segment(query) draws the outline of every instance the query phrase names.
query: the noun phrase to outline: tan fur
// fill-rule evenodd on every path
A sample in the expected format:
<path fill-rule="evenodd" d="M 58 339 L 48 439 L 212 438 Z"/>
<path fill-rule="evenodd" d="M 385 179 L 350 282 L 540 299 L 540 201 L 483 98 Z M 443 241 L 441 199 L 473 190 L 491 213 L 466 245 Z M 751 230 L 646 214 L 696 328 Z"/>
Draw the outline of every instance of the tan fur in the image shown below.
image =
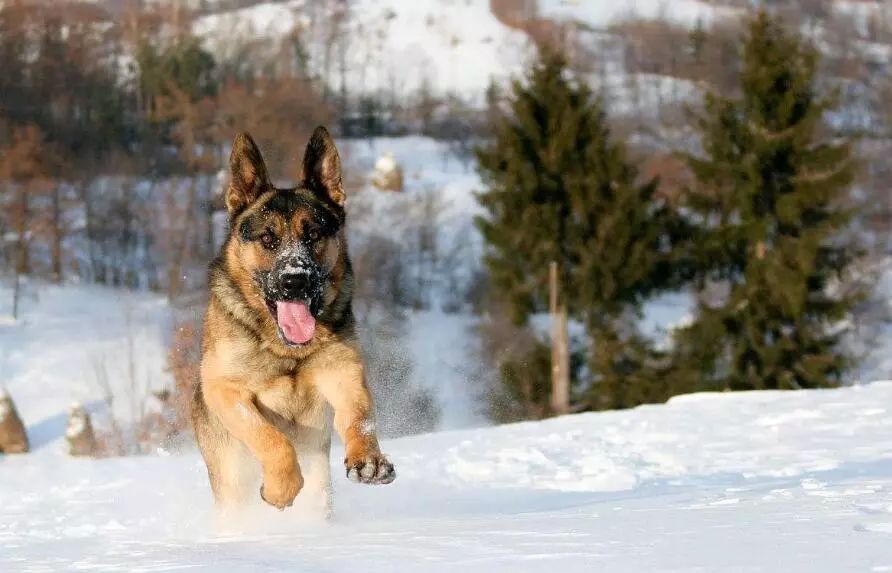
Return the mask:
<path fill-rule="evenodd" d="M 198 439 L 206 463 L 216 501 L 223 507 L 240 505 L 253 498 L 254 474 L 259 473 L 263 481 L 261 497 L 280 509 L 289 506 L 305 485 L 327 508 L 330 483 L 328 454 L 333 424 L 346 447 L 345 469 L 365 483 L 389 483 L 395 475 L 392 467 L 381 453 L 375 433 L 373 403 L 366 381 L 349 305 L 352 283 L 343 228 L 335 235 L 319 241 L 314 255 L 330 270 L 323 298 L 325 309 L 310 343 L 301 347 L 288 347 L 280 341 L 276 323 L 255 280 L 255 271 L 271 268 L 272 256 L 256 243 L 243 241 L 234 236 L 225 245 L 212 276 L 211 295 L 205 321 L 200 383 L 194 402 L 193 418 Z M 244 210 L 232 222 L 235 230 L 241 218 L 259 210 L 277 191 L 269 185 L 253 194 L 231 190 L 232 204 Z M 296 213 L 291 221 L 271 215 L 263 221 L 279 234 L 300 235 L 306 213 Z M 259 184 L 251 178 L 266 171 L 262 165 L 248 169 L 233 159 L 234 177 L 249 181 L 252 190 Z M 302 472 L 304 461 L 309 468 L 305 477 Z M 248 204 L 239 203 L 247 195 Z"/>

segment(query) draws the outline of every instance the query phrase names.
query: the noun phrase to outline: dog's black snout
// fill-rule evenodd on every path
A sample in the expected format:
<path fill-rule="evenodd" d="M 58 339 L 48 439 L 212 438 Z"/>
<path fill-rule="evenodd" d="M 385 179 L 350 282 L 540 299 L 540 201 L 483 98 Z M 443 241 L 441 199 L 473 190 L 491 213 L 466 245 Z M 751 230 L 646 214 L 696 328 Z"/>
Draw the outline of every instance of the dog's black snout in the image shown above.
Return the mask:
<path fill-rule="evenodd" d="M 309 282 L 307 274 L 284 274 L 281 279 L 282 289 L 289 298 L 302 298 L 306 293 Z"/>

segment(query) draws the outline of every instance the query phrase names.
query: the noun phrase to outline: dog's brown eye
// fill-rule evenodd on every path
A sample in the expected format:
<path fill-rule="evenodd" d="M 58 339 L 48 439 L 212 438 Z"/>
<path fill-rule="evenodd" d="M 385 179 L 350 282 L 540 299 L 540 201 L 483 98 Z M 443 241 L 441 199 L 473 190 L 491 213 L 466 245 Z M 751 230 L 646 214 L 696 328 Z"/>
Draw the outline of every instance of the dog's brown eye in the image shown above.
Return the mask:
<path fill-rule="evenodd" d="M 310 229 L 307 234 L 308 239 L 313 242 L 317 241 L 321 238 L 321 234 L 319 230 L 315 229 Z"/>
<path fill-rule="evenodd" d="M 266 248 L 270 249 L 275 247 L 277 243 L 276 237 L 270 232 L 264 232 L 260 237 L 260 241 L 262 245 Z"/>

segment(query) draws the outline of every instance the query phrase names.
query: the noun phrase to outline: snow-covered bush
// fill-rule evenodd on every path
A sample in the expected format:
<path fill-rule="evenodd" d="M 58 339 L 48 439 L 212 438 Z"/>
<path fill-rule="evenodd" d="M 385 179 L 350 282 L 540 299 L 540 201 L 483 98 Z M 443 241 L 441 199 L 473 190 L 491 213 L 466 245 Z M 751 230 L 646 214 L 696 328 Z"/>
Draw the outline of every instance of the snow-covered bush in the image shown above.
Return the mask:
<path fill-rule="evenodd" d="M 386 152 L 376 161 L 374 171 L 371 178 L 372 184 L 378 189 L 384 191 L 403 192 L 403 173 L 402 169 L 397 163 L 392 153 Z"/>
<path fill-rule="evenodd" d="M 83 456 L 92 456 L 96 455 L 98 451 L 97 444 L 90 416 L 80 403 L 75 402 L 69 407 L 68 419 L 65 434 L 69 455 L 78 457 Z"/>

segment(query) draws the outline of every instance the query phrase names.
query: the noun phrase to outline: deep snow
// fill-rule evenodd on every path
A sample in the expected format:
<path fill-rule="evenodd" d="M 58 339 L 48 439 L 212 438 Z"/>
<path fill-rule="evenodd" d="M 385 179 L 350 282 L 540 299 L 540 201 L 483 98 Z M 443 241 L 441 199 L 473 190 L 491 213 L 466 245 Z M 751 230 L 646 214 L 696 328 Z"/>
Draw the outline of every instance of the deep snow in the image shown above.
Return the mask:
<path fill-rule="evenodd" d="M 335 463 L 335 516 L 331 524 L 301 517 L 299 506 L 283 512 L 257 506 L 248 517 L 215 523 L 201 463 L 195 453 L 90 461 L 66 459 L 51 443 L 26 456 L 0 458 L 0 571 L 118 570 L 145 571 L 180 569 L 224 571 L 537 571 L 546 568 L 564 571 L 885 571 L 892 567 L 892 423 L 887 406 L 892 400 L 892 381 L 832 391 L 773 392 L 693 395 L 629 411 L 569 416 L 543 422 L 416 436 L 383 443 L 398 468 L 399 478 L 391 486 L 365 487 L 348 483 Z"/>

